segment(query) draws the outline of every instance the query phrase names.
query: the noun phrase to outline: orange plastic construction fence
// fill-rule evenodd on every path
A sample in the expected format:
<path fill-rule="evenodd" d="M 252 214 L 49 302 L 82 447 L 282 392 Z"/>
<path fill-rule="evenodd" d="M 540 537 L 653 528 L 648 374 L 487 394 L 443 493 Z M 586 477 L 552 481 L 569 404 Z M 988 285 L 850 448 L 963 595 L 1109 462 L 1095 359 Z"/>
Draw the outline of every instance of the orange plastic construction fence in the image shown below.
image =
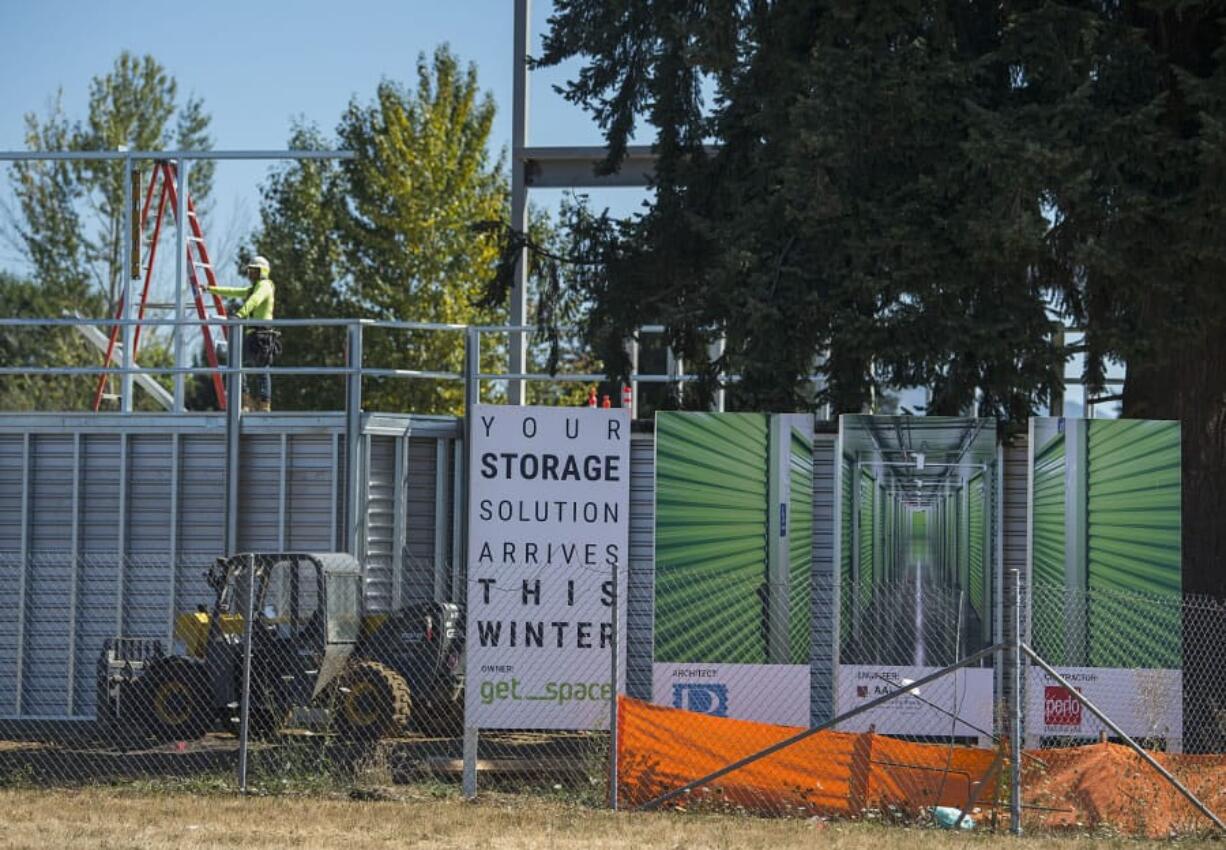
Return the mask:
<path fill-rule="evenodd" d="M 823 731 L 719 778 L 708 786 L 671 802 L 678 807 L 742 808 L 763 813 L 855 816 L 889 807 L 914 812 L 937 805 L 967 807 L 993 798 L 999 767 L 996 751 L 906 742 L 875 734 Z M 620 802 L 637 806 L 797 734 L 802 729 L 706 715 L 658 706 L 624 697 L 619 699 L 618 777 Z"/>

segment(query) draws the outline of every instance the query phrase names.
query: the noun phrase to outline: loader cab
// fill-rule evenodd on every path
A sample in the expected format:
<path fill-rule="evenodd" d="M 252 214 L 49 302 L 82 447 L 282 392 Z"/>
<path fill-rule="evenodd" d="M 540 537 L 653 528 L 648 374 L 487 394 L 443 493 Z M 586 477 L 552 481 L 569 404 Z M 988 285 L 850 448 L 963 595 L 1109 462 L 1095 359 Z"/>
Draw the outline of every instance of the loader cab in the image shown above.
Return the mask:
<path fill-rule="evenodd" d="M 260 554 L 236 556 L 225 560 L 225 585 L 220 592 L 223 608 L 244 617 L 249 609 L 252 613 L 252 681 L 253 703 L 272 715 L 280 715 L 285 706 L 307 704 L 342 672 L 360 636 L 362 617 L 361 567 L 349 554 L 327 554 Z M 256 594 L 248 607 L 248 592 Z"/>
<path fill-rule="evenodd" d="M 209 580 L 219 592 L 220 611 L 242 617 L 250 609 L 254 614 L 254 632 L 262 637 L 292 642 L 304 647 L 315 646 L 321 651 L 328 645 L 356 644 L 360 633 L 362 617 L 361 572 L 357 562 L 348 555 L 257 554 L 237 556 L 219 561 Z M 253 566 L 255 598 L 249 609 L 247 596 L 253 585 L 249 571 Z"/>

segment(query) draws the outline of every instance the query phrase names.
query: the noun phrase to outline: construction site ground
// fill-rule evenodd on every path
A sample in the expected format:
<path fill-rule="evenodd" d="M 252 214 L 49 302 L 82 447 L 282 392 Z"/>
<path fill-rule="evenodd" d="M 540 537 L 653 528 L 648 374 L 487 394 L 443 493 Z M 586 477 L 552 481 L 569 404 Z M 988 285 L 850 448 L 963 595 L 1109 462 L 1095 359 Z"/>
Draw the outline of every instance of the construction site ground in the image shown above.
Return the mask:
<path fill-rule="evenodd" d="M 645 847 L 753 850 L 787 850 L 820 846 L 829 850 L 912 850 L 920 843 L 927 849 L 1018 847 L 1008 834 L 967 833 L 810 819 L 768 819 L 729 815 L 679 815 L 675 813 L 615 813 L 556 799 L 485 792 L 474 804 L 426 790 L 394 802 L 312 797 L 240 797 L 231 794 L 155 793 L 138 789 L 0 789 L 0 848 L 124 848 L 281 848 L 290 846 L 352 850 L 407 846 L 429 848 L 605 848 L 635 850 Z M 1028 850 L 1070 850 L 1088 845 L 1085 834 L 1070 835 L 1033 833 L 1022 844 Z M 1160 844 L 1101 835 L 1093 846 L 1143 849 Z M 1201 842 L 1189 839 L 1178 846 L 1197 847 Z"/>
<path fill-rule="evenodd" d="M 210 734 L 198 740 L 151 745 L 133 744 L 122 747 L 83 732 L 53 740 L 0 741 L 0 787 L 15 780 L 48 785 L 77 785 L 141 779 L 188 779 L 208 776 L 219 782 L 236 774 L 239 756 L 239 738 L 229 734 Z M 408 735 L 371 744 L 346 743 L 327 736 L 290 731 L 272 739 L 251 743 L 252 776 L 258 780 L 270 772 L 293 774 L 303 765 L 327 763 L 338 774 L 360 772 L 377 763 L 392 783 L 410 783 L 426 777 L 458 779 L 463 770 L 462 738 Z M 607 735 L 580 733 L 498 732 L 482 734 L 477 767 L 479 774 L 502 778 L 550 777 L 570 783 L 587 780 L 595 758 L 607 751 Z"/>

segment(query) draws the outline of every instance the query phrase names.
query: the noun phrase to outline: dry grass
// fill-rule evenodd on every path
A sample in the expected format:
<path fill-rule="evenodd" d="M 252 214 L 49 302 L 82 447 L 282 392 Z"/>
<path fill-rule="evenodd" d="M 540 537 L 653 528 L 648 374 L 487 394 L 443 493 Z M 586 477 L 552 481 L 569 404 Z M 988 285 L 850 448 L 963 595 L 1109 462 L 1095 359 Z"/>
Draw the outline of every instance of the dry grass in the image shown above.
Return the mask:
<path fill-rule="evenodd" d="M 157 794 L 126 790 L 87 789 L 78 791 L 0 790 L 0 847 L 115 848 L 277 848 L 290 847 L 359 849 L 400 847 L 459 848 L 659 848 L 765 850 L 821 846 L 825 850 L 893 850 L 1018 847 L 1007 837 L 831 823 L 670 814 L 615 814 L 541 800 L 492 796 L 472 805 L 453 798 L 371 803 L 346 799 L 295 797 L 240 798 L 226 795 Z M 1040 837 L 1023 840 L 1023 850 L 1068 849 L 1092 843 L 1085 838 Z M 1094 845 L 1144 848 L 1143 842 L 1117 840 Z"/>

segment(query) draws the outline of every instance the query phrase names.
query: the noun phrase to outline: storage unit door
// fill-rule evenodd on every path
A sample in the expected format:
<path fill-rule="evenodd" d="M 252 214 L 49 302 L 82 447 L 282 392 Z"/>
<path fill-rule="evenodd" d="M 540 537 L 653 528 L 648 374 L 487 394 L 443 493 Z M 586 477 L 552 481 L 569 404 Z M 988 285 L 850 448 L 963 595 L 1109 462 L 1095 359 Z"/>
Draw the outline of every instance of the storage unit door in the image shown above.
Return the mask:
<path fill-rule="evenodd" d="M 762 597 L 767 559 L 767 420 L 764 414 L 663 414 L 657 417 L 656 614 L 656 661 L 675 662 L 766 663 L 766 648 Z"/>

